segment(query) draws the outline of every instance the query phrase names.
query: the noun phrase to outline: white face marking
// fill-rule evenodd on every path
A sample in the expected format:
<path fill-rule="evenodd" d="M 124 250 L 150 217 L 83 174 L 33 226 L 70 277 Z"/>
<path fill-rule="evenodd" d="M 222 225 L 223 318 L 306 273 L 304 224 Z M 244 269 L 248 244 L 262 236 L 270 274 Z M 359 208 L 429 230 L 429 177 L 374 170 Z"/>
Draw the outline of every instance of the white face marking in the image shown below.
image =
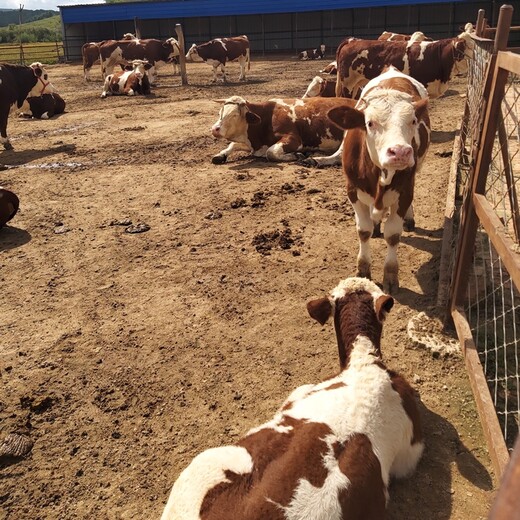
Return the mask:
<path fill-rule="evenodd" d="M 319 76 L 315 76 L 309 85 L 305 93 L 302 97 L 302 99 L 311 97 L 315 97 L 318 96 L 321 90 L 321 84 L 322 84 L 324 80 L 320 77 Z"/>
<path fill-rule="evenodd" d="M 205 61 L 199 55 L 195 44 L 193 44 L 191 48 L 188 51 L 186 55 L 186 59 L 195 62 L 201 62 Z"/>
<path fill-rule="evenodd" d="M 246 115 L 247 109 L 245 99 L 238 96 L 233 96 L 225 101 L 220 111 L 219 118 L 212 128 L 212 132 L 215 137 L 223 138 L 232 141 L 245 143 L 249 142 L 247 132 L 248 128 L 248 124 L 246 120 Z"/>
<path fill-rule="evenodd" d="M 383 170 L 400 170 L 415 164 L 412 142 L 414 138 L 418 139 L 418 126 L 411 96 L 402 92 L 391 89 L 378 88 L 369 92 L 363 99 L 366 104 L 365 112 L 366 130 L 366 141 L 369 154 L 374 164 Z M 391 180 L 386 174 L 383 182 L 389 184 Z"/>

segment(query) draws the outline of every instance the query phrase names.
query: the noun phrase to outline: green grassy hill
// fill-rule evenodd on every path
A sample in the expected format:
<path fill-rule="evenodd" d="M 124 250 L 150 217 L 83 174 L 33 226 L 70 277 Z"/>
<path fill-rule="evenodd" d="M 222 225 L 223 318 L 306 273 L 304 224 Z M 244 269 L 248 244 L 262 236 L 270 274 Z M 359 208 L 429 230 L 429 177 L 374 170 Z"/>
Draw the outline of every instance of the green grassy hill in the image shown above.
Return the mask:
<path fill-rule="evenodd" d="M 27 23 L 48 18 L 53 17 L 59 13 L 57 11 L 49 10 L 23 10 L 22 15 L 22 22 Z M 19 10 L 15 9 L 6 9 L 2 8 L 0 10 L 2 14 L 0 18 L 0 27 L 6 27 L 12 24 L 19 24 Z"/>
<path fill-rule="evenodd" d="M 59 14 L 53 14 L 53 16 L 43 18 L 22 24 L 21 29 L 21 38 L 23 43 L 52 41 L 61 40 L 61 18 Z M 17 22 L 6 27 L 0 27 L 0 43 L 10 43 L 19 42 L 20 29 Z M 49 11 L 47 12 L 55 13 L 55 11 Z M 5 12 L 5 10 L 2 14 L 2 19 Z"/>

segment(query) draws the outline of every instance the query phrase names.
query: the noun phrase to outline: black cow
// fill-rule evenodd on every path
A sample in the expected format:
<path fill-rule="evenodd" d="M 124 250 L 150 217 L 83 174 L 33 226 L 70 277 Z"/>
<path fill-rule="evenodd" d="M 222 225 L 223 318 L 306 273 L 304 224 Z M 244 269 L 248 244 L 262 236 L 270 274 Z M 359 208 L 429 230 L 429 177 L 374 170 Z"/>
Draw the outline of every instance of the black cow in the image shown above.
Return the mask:
<path fill-rule="evenodd" d="M 10 150 L 13 148 L 7 136 L 7 127 L 8 117 L 11 106 L 16 103 L 18 108 L 20 108 L 28 96 L 40 96 L 46 93 L 53 93 L 54 87 L 48 79 L 48 75 L 41 63 L 34 63 L 30 66 L 8 64 L 0 64 L 0 141 L 6 150 Z"/>
<path fill-rule="evenodd" d="M 19 206 L 19 200 L 17 196 L 12 192 L 4 188 L 0 187 L 0 229 L 9 221 L 14 217 L 18 210 Z"/>
<path fill-rule="evenodd" d="M 26 117 L 31 117 L 41 119 L 48 119 L 56 115 L 64 112 L 66 104 L 64 100 L 56 91 L 50 94 L 46 93 L 40 96 L 32 96 L 27 98 L 26 101 L 29 105 L 29 109 L 24 111 L 19 115 Z"/>

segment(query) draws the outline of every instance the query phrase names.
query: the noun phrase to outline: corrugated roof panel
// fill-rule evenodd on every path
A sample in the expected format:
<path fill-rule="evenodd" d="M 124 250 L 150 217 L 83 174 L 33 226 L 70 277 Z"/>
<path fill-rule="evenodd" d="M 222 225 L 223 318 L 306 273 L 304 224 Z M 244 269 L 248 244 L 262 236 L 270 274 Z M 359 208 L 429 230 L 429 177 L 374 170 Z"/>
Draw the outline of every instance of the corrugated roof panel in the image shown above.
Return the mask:
<path fill-rule="evenodd" d="M 59 6 L 64 23 L 73 23 L 130 20 L 135 18 L 146 19 L 175 18 L 179 19 L 206 16 L 246 15 L 257 14 L 274 14 L 278 13 L 320 11 L 343 9 L 407 5 L 446 3 L 446 0 L 395 0 L 322 0 L 318 2 L 314 0 L 256 0 L 242 1 L 224 0 L 185 0 L 183 1 L 155 2 L 135 2 L 111 4 L 91 4 L 68 6 Z M 468 0 L 451 0 L 457 2 L 468 2 Z"/>

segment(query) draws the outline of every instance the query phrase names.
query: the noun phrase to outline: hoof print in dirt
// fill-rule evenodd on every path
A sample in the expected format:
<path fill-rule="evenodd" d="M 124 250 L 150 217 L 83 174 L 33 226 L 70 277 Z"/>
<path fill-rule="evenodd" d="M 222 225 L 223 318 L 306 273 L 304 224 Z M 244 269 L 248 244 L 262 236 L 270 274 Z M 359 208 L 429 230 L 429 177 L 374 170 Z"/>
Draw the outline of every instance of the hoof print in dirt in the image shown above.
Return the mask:
<path fill-rule="evenodd" d="M 150 226 L 145 223 L 139 222 L 137 224 L 128 226 L 125 230 L 126 234 L 127 233 L 133 234 L 146 232 L 150 230 Z"/>
<path fill-rule="evenodd" d="M 34 443 L 28 436 L 16 433 L 10 433 L 0 445 L 0 459 L 4 458 L 18 458 L 26 456 L 32 450 Z"/>
<path fill-rule="evenodd" d="M 212 158 L 212 163 L 215 164 L 223 164 L 226 162 L 227 158 L 225 155 L 217 155 Z"/>
<path fill-rule="evenodd" d="M 247 204 L 244 198 L 239 198 L 234 201 L 231 202 L 230 207 L 233 209 L 237 209 L 243 207 L 247 205 Z"/>

